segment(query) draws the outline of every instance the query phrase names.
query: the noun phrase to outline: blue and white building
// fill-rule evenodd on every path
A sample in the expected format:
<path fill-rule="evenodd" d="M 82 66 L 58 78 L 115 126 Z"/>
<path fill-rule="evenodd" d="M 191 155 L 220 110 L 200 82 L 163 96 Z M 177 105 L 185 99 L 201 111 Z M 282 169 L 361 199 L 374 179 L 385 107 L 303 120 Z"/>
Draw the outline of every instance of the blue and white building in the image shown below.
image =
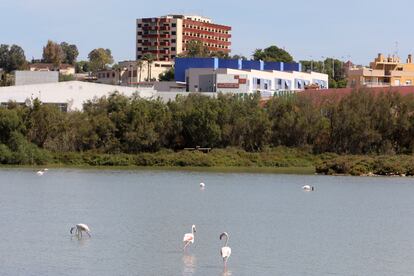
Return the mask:
<path fill-rule="evenodd" d="M 186 83 L 186 89 L 190 92 L 211 92 L 234 93 L 250 93 L 259 92 L 264 96 L 270 96 L 279 93 L 289 91 L 299 91 L 303 90 L 310 85 L 324 89 L 328 89 L 328 75 L 315 72 L 302 72 L 301 64 L 297 63 L 269 62 L 210 58 L 177 58 L 175 61 L 175 81 Z"/>

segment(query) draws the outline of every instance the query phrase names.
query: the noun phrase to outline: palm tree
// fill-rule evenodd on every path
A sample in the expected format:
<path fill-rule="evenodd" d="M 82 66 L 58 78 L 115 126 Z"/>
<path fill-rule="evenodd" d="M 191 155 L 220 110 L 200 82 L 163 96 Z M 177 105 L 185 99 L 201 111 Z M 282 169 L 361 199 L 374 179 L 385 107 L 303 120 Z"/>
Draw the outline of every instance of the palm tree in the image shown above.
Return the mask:
<path fill-rule="evenodd" d="M 142 60 L 146 61 L 147 63 L 148 68 L 147 75 L 147 81 L 151 81 L 151 65 L 155 59 L 154 55 L 150 53 L 147 53 L 143 55 Z"/>
<path fill-rule="evenodd" d="M 138 80 L 139 84 L 141 82 L 141 78 L 142 72 L 143 62 L 142 60 L 138 60 L 136 63 L 137 67 L 138 70 L 139 68 L 139 76 Z"/>

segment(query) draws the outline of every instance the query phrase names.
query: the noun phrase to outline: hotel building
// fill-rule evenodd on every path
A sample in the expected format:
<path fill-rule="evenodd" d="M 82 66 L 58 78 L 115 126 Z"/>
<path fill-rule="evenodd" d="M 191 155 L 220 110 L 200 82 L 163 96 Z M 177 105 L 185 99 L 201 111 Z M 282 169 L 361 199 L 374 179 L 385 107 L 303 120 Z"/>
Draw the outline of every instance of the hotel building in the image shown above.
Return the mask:
<path fill-rule="evenodd" d="M 158 61 L 171 61 L 179 54 L 186 51 L 186 46 L 188 42 L 193 40 L 200 41 L 205 45 L 213 52 L 220 52 L 229 53 L 231 50 L 231 27 L 222 25 L 214 24 L 211 19 L 199 16 L 179 15 L 168 15 L 166 16 L 151 18 L 142 18 L 136 20 L 136 59 L 138 60 L 142 58 L 144 54 L 149 53 L 153 54 Z"/>

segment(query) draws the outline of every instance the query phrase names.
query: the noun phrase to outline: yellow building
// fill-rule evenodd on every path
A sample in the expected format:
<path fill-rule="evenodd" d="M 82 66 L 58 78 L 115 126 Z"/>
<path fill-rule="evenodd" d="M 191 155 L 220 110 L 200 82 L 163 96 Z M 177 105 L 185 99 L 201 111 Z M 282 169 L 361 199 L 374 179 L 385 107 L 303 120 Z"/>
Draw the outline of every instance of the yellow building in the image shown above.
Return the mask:
<path fill-rule="evenodd" d="M 400 58 L 393 56 L 385 57 L 381 54 L 378 54 L 378 57 L 371 63 L 369 68 L 365 67 L 359 68 L 351 68 L 348 73 L 348 87 L 357 87 L 364 86 L 373 87 L 396 86 L 410 86 L 414 85 L 414 66 L 411 53 L 407 58 L 406 63 L 401 63 Z"/>

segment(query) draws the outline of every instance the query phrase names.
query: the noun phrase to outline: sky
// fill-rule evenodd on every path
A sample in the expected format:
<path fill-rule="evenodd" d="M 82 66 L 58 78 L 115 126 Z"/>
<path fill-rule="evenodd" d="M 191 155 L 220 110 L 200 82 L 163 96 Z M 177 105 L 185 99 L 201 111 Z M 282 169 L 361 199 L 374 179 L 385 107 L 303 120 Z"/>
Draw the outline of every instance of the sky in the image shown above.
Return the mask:
<path fill-rule="evenodd" d="M 135 55 L 135 19 L 143 17 L 153 17 L 169 14 L 199 14 L 213 19 L 214 23 L 232 26 L 232 54 L 240 54 L 250 57 L 255 49 L 276 45 L 288 51 L 296 61 L 306 59 L 320 60 L 324 57 L 333 57 L 345 60 L 349 59 L 358 64 L 367 65 L 378 53 L 391 54 L 397 53 L 404 61 L 409 53 L 414 53 L 414 32 L 411 21 L 414 11 L 414 0 L 349 0 L 345 1 L 333 0 L 256 0 L 252 1 L 220 0 L 176 0 L 172 1 L 162 0 L 73 0 L 69 1 L 53 0 L 0 0 L 0 44 L 18 44 L 24 49 L 27 59 L 41 58 L 42 48 L 49 39 L 58 42 L 65 41 L 78 46 L 80 54 L 78 59 L 86 59 L 89 52 L 95 48 L 110 48 L 116 61 L 133 59 Z"/>

